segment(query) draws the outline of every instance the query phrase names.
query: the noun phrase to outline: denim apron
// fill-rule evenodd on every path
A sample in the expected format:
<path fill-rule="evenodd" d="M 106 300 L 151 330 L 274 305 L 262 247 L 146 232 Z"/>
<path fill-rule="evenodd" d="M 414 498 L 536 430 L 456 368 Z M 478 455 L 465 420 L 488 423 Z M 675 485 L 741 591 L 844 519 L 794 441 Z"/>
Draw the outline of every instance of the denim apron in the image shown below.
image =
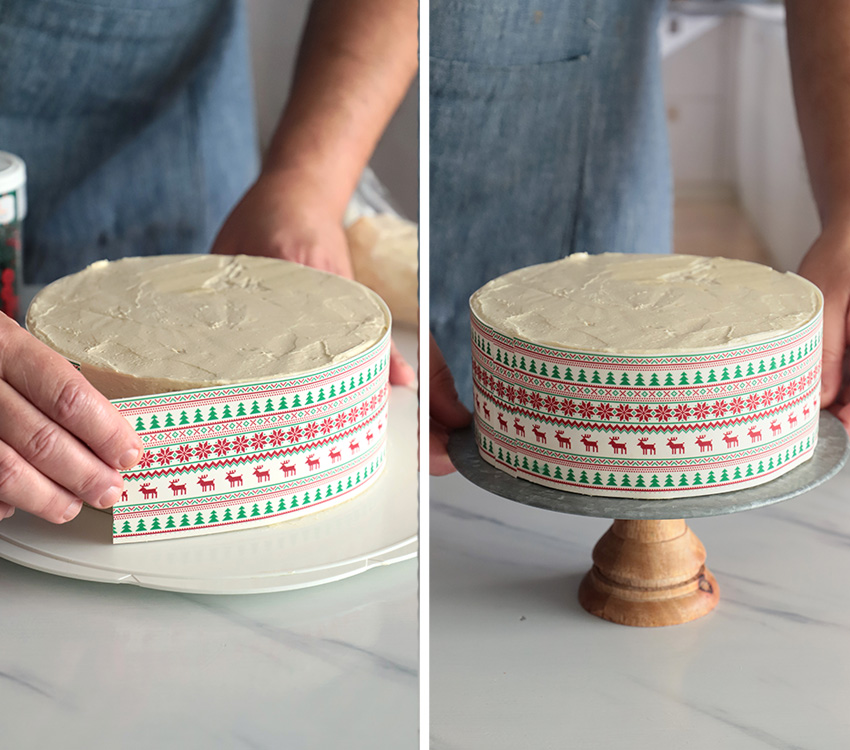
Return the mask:
<path fill-rule="evenodd" d="M 207 251 L 226 215 L 257 174 L 258 160 L 245 13 L 239 0 L 0 0 L 0 148 L 21 156 L 27 164 L 29 208 L 25 229 L 24 272 L 27 283 L 44 283 L 82 268 L 96 259 L 151 254 Z"/>
<path fill-rule="evenodd" d="M 431 328 L 454 374 L 462 400 L 471 401 L 468 296 L 487 281 L 516 268 L 557 259 L 574 252 L 669 253 L 671 242 L 671 180 L 656 28 L 666 1 L 654 0 L 430 0 L 430 184 Z"/>

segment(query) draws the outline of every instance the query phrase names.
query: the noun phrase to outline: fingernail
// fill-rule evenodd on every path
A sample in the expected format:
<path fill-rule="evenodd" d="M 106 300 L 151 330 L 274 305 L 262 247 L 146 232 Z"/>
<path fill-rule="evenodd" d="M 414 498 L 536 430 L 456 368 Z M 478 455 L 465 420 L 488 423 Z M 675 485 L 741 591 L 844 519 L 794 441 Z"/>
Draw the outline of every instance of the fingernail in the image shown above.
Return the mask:
<path fill-rule="evenodd" d="M 119 500 L 121 492 L 121 488 L 116 486 L 111 486 L 94 504 L 95 506 L 101 508 L 110 508 Z"/>
<path fill-rule="evenodd" d="M 3 515 L 3 519 L 7 519 L 13 515 L 15 511 L 15 507 L 9 506 Z"/>
<path fill-rule="evenodd" d="M 63 521 L 67 522 L 73 520 L 79 513 L 82 507 L 82 502 L 78 499 L 70 504 L 63 517 Z"/>
<path fill-rule="evenodd" d="M 141 450 L 133 448 L 123 453 L 119 459 L 119 467 L 123 469 L 129 469 L 137 464 L 141 457 Z"/>

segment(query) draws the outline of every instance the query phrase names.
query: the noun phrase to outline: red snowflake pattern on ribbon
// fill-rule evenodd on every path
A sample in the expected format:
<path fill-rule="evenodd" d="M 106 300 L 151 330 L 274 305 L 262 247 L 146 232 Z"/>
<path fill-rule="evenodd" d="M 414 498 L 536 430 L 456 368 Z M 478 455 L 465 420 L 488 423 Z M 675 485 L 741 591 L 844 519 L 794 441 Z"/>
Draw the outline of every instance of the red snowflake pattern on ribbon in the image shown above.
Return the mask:
<path fill-rule="evenodd" d="M 194 452 L 192 447 L 188 445 L 184 444 L 178 447 L 176 451 L 176 456 L 178 461 L 183 463 L 187 462 L 191 460 Z"/>
<path fill-rule="evenodd" d="M 747 399 L 746 403 L 748 411 L 755 411 L 758 407 L 761 401 L 760 397 L 756 394 L 751 394 Z"/>
<path fill-rule="evenodd" d="M 743 398 L 739 397 L 734 397 L 730 402 L 729 406 L 730 410 L 733 414 L 737 415 L 744 411 L 745 405 Z"/>
<path fill-rule="evenodd" d="M 544 399 L 544 403 L 545 409 L 549 412 L 555 414 L 558 410 L 558 399 L 550 394 Z"/>
<path fill-rule="evenodd" d="M 709 408 L 706 402 L 702 402 L 697 404 L 693 408 L 693 412 L 696 419 L 703 420 L 708 416 L 709 412 Z"/>
<path fill-rule="evenodd" d="M 291 444 L 296 443 L 303 437 L 303 429 L 298 425 L 294 425 L 285 433 L 285 437 Z M 270 433 L 270 440 L 273 446 L 277 447 L 281 443 L 283 442 L 284 435 L 277 436 L 276 433 L 280 433 L 283 431 L 277 431 L 277 430 Z"/>
<path fill-rule="evenodd" d="M 564 399 L 561 405 L 561 410 L 565 416 L 569 417 L 576 413 L 576 405 L 572 399 Z"/>
<path fill-rule="evenodd" d="M 241 435 L 234 438 L 232 446 L 235 453 L 241 453 L 247 451 L 249 445 L 249 441 L 247 437 L 243 435 Z"/>
<path fill-rule="evenodd" d="M 725 414 L 728 409 L 728 404 L 723 400 L 719 400 L 713 404 L 711 409 L 714 416 L 718 418 L 722 418 Z"/>
<path fill-rule="evenodd" d="M 267 439 L 263 433 L 257 433 L 253 435 L 250 441 L 252 449 L 256 450 L 260 450 L 266 445 Z"/>
<path fill-rule="evenodd" d="M 578 407 L 578 411 L 580 415 L 583 419 L 589 419 L 593 416 L 594 410 L 593 405 L 589 402 L 581 402 Z"/>
<path fill-rule="evenodd" d="M 665 422 L 670 420 L 673 414 L 672 408 L 668 405 L 664 404 L 657 407 L 654 412 L 654 417 L 660 422 Z"/>
<path fill-rule="evenodd" d="M 685 404 L 679 404 L 674 410 L 674 414 L 677 420 L 681 422 L 688 420 L 691 412 L 691 408 Z"/>
<path fill-rule="evenodd" d="M 615 412 L 613 408 L 610 404 L 604 403 L 600 403 L 596 408 L 596 412 L 599 418 L 605 420 L 610 420 Z"/>
<path fill-rule="evenodd" d="M 528 402 L 528 395 L 522 388 L 517 388 L 516 397 L 516 402 L 524 407 Z"/>
<path fill-rule="evenodd" d="M 762 396 L 762 402 L 764 406 L 769 407 L 774 399 L 774 394 L 769 390 L 765 390 Z"/>
<path fill-rule="evenodd" d="M 533 392 L 530 398 L 530 402 L 533 409 L 538 410 L 541 408 L 543 401 L 541 397 L 537 392 Z"/>
<path fill-rule="evenodd" d="M 326 435 L 333 431 L 333 422 L 331 418 L 325 418 L 320 425 L 320 429 L 322 433 Z"/>
<path fill-rule="evenodd" d="M 230 449 L 230 443 L 224 438 L 217 440 L 213 447 L 215 452 L 218 457 L 222 457 L 228 453 Z"/>
<path fill-rule="evenodd" d="M 334 423 L 337 429 L 339 430 L 343 429 L 347 422 L 346 416 L 343 412 L 337 415 Z"/>
<path fill-rule="evenodd" d="M 165 466 L 169 464 L 173 461 L 175 455 L 173 450 L 169 448 L 163 448 L 158 451 L 157 455 L 157 459 L 161 465 Z"/>
<path fill-rule="evenodd" d="M 139 467 L 146 469 L 153 465 L 156 459 L 154 457 L 150 452 L 146 451 L 141 458 L 139 462 Z"/>
<path fill-rule="evenodd" d="M 318 435 L 319 429 L 318 425 L 315 423 L 311 423 L 306 425 L 304 429 L 305 439 L 313 439 Z"/>
<path fill-rule="evenodd" d="M 633 411 L 629 406 L 624 404 L 620 404 L 616 409 L 616 413 L 618 420 L 625 421 L 629 421 L 633 413 Z"/>
<path fill-rule="evenodd" d="M 647 422 L 651 419 L 652 415 L 652 410 L 649 406 L 645 404 L 641 404 L 636 407 L 635 412 L 636 416 L 638 420 L 643 422 Z"/>
<path fill-rule="evenodd" d="M 195 453 L 198 458 L 203 459 L 208 458 L 211 454 L 212 450 L 212 446 L 208 442 L 204 441 L 205 442 L 198 443 L 195 449 Z"/>

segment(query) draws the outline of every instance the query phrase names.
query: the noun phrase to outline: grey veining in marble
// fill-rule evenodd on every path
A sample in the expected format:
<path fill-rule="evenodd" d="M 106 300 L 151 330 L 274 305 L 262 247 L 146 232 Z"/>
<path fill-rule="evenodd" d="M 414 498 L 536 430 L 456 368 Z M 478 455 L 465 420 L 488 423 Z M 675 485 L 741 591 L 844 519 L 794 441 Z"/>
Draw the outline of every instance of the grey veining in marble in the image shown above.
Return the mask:
<path fill-rule="evenodd" d="M 487 491 L 516 502 L 548 510 L 595 517 L 621 519 L 669 519 L 702 517 L 744 511 L 783 501 L 807 492 L 835 475 L 850 456 L 850 441 L 840 421 L 828 412 L 821 412 L 817 447 L 811 459 L 780 477 L 759 486 L 739 491 L 690 497 L 651 500 L 587 495 L 557 490 L 513 477 L 485 462 L 480 456 L 473 427 L 455 431 L 450 437 L 448 451 L 454 465 L 462 475 Z"/>
<path fill-rule="evenodd" d="M 0 746 L 12 750 L 34 748 L 209 749 L 252 748 L 417 748 L 419 712 L 417 562 L 411 560 L 346 580 L 309 589 L 241 597 L 180 594 L 61 578 L 0 561 L 0 639 L 0 717 Z"/>
<path fill-rule="evenodd" d="M 577 601 L 578 584 L 590 566 L 592 547 L 612 522 L 603 518 L 549 512 L 503 498 L 456 474 L 431 480 L 430 666 L 432 747 L 436 750 L 563 750 L 726 750 L 842 750 L 850 746 L 850 597 L 843 583 L 850 566 L 850 464 L 830 480 L 810 489 L 791 502 L 776 502 L 747 512 L 694 518 L 688 522 L 707 550 L 707 563 L 718 581 L 721 599 L 713 612 L 691 623 L 665 628 L 628 628 L 586 614 Z"/>

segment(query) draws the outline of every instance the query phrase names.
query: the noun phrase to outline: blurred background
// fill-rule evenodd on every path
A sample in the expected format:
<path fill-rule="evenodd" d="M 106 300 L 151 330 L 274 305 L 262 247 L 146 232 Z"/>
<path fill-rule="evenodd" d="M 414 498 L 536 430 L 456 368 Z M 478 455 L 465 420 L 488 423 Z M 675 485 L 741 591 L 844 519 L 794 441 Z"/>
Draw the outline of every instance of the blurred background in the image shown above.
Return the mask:
<path fill-rule="evenodd" d="M 765 262 L 781 270 L 794 270 L 818 233 L 819 223 L 809 185 L 794 107 L 785 32 L 785 10 L 781 2 L 742 2 L 673 0 L 659 30 L 663 59 L 663 72 L 674 177 L 675 209 L 674 245 L 676 252 L 734 257 Z"/>
<path fill-rule="evenodd" d="M 736 2 L 732 0 L 672 0 L 659 29 L 676 198 L 674 247 L 679 252 L 744 258 L 766 262 L 782 270 L 794 270 L 817 234 L 819 224 L 808 182 L 794 108 L 785 35 L 785 14 L 782 2 Z M 260 144 L 266 147 L 288 92 L 299 38 L 310 0 L 248 0 Z M 418 221 L 418 85 L 415 81 L 380 143 L 370 164 L 401 213 L 414 221 Z"/>
<path fill-rule="evenodd" d="M 247 0 L 251 41 L 260 144 L 264 150 L 270 140 L 289 90 L 298 44 L 309 6 L 309 0 Z M 386 187 L 397 209 L 405 216 L 415 222 L 418 218 L 418 81 L 414 81 L 403 102 L 383 137 L 371 161 L 371 167 Z"/>

